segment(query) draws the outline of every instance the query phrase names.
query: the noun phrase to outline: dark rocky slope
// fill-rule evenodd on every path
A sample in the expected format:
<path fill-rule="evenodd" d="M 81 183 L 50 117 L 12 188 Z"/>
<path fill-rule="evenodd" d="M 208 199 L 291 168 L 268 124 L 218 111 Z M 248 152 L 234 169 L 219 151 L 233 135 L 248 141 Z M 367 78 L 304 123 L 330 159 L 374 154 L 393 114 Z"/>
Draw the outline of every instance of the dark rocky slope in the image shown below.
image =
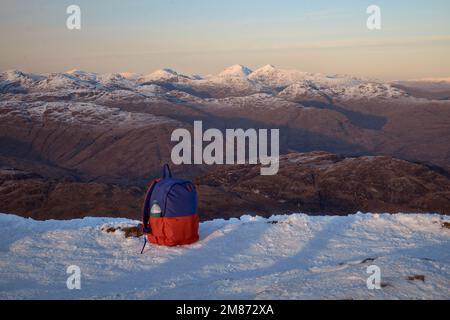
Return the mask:
<path fill-rule="evenodd" d="M 199 211 L 203 219 L 236 217 L 245 214 L 256 214 L 266 216 L 285 213 L 302 212 L 313 214 L 333 214 L 340 215 L 353 213 L 358 211 L 375 212 L 435 212 L 450 215 L 450 175 L 443 169 L 386 157 L 361 157 L 347 158 L 324 152 L 312 153 L 292 153 L 281 157 L 279 174 L 272 176 L 261 176 L 259 166 L 224 166 L 198 177 L 196 181 L 200 197 L 200 206 Z M 90 216 L 126 217 L 140 219 L 142 202 L 145 191 L 144 187 L 95 182 L 80 182 L 70 178 L 44 178 L 37 174 L 9 169 L 1 169 L 0 174 L 0 211 L 41 219 L 65 219 Z"/>
<path fill-rule="evenodd" d="M 323 152 L 315 152 L 303 154 L 293 153 L 281 157 L 279 173 L 274 176 L 261 176 L 259 166 L 234 166 L 217 170 L 197 179 L 201 200 L 201 212 L 209 217 L 218 217 L 248 213 L 256 213 L 262 215 L 281 213 L 304 212 L 315 214 L 334 214 L 339 215 L 360 212 L 436 212 L 450 215 L 450 176 L 445 170 L 383 156 L 346 158 Z"/>

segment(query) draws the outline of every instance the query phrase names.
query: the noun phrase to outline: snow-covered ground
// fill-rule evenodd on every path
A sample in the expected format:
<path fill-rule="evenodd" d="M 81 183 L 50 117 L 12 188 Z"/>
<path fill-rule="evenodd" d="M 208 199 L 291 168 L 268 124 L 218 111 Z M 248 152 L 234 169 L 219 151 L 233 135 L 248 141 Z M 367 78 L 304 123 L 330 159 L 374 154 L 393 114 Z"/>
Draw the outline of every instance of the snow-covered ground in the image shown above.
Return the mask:
<path fill-rule="evenodd" d="M 123 232 L 108 233 L 101 230 L 108 226 L 136 225 L 135 221 L 123 219 L 88 218 L 80 220 L 39 222 L 10 215 L 0 215 L 0 299 L 78 299 L 82 298 L 105 299 L 309 299 L 317 298 L 334 299 L 432 299 L 450 299 L 450 230 L 442 226 L 450 218 L 437 215 L 392 215 L 358 214 L 345 217 L 315 217 L 297 214 L 288 216 L 274 216 L 269 219 L 246 216 L 228 221 L 216 220 L 202 223 L 200 229 L 201 241 L 193 245 L 173 248 L 148 246 L 144 254 L 139 255 L 143 239 L 125 238 Z M 66 288 L 67 268 L 72 264 L 81 268 L 81 290 L 70 290 Z M 366 283 L 368 276 L 367 269 L 371 264 L 380 267 L 382 289 L 368 290 Z"/>

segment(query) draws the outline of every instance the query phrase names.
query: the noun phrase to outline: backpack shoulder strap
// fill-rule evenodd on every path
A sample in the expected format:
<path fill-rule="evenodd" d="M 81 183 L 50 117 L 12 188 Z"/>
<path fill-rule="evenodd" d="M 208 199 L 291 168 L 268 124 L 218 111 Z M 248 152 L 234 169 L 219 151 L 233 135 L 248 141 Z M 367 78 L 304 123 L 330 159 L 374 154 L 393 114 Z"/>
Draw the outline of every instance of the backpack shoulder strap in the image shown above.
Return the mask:
<path fill-rule="evenodd" d="M 154 179 L 151 184 L 147 191 L 144 202 L 142 210 L 142 215 L 143 229 L 144 233 L 150 233 L 149 218 L 150 220 L 150 202 L 151 196 L 156 185 L 160 180 L 161 179 Z"/>

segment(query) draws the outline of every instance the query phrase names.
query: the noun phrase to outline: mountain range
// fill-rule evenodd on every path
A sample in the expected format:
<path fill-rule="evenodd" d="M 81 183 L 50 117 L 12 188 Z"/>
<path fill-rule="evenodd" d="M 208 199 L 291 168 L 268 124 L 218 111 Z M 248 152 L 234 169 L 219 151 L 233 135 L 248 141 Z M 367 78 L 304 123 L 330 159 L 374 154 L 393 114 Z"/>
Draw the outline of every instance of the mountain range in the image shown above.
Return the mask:
<path fill-rule="evenodd" d="M 40 199 L 41 208 L 55 199 L 55 187 L 60 193 L 60 197 L 71 204 L 61 216 L 84 216 L 87 208 L 82 199 L 70 195 L 75 185 L 91 196 L 92 204 L 103 202 L 101 215 L 136 217 L 140 204 L 119 206 L 119 199 L 128 199 L 129 203 L 139 200 L 149 180 L 158 175 L 162 164 L 170 161 L 170 135 L 176 127 L 192 130 L 193 120 L 202 120 L 204 128 L 280 128 L 280 150 L 283 155 L 323 152 L 350 159 L 368 158 L 383 167 L 383 157 L 393 158 L 408 164 L 422 166 L 432 174 L 417 178 L 414 169 L 408 172 L 408 178 L 424 184 L 434 173 L 444 178 L 435 179 L 429 190 L 439 190 L 441 197 L 435 210 L 446 213 L 450 207 L 447 181 L 450 168 L 450 86 L 444 81 L 425 80 L 417 81 L 385 81 L 348 75 L 330 75 L 283 69 L 268 65 L 253 71 L 243 65 L 233 65 L 213 76 L 185 75 L 171 69 L 162 69 L 147 75 L 133 73 L 101 74 L 78 70 L 40 75 L 13 70 L 0 73 L 0 168 L 3 172 L 0 189 L 3 206 L 0 211 L 46 217 L 44 212 L 26 200 L 30 191 Z M 223 168 L 199 165 L 174 167 L 176 174 L 204 182 L 209 195 L 207 208 L 219 207 L 220 201 L 211 196 L 233 186 L 211 186 L 213 176 Z M 302 201 L 281 198 L 271 200 L 293 204 L 297 210 L 320 212 L 342 212 L 355 209 L 349 208 L 343 199 L 330 204 L 301 205 Z M 432 199 L 424 194 L 429 199 L 411 207 L 375 205 L 369 207 L 373 212 L 387 207 L 408 210 L 429 210 Z M 235 197 L 242 200 L 241 209 L 260 210 L 241 194 L 234 192 Z M 366 173 L 373 183 L 377 178 L 376 165 Z M 293 211 L 292 205 L 280 205 L 274 209 Z M 390 170 L 388 176 L 400 178 L 401 173 Z M 355 184 L 350 187 L 349 194 L 361 187 Z M 339 165 L 340 170 L 350 175 L 350 171 Z M 57 210 L 49 210 L 54 218 Z M 23 178 L 28 188 L 22 188 Z M 61 203 L 53 208 L 64 208 Z M 381 199 L 392 204 L 394 200 Z"/>
<path fill-rule="evenodd" d="M 172 91 L 179 91 L 200 98 L 223 98 L 231 96 L 245 96 L 253 94 L 264 93 L 291 99 L 295 99 L 303 95 L 308 98 L 308 90 L 325 97 L 345 100 L 353 98 L 394 98 L 407 97 L 407 93 L 390 84 L 375 80 L 345 75 L 332 75 L 316 74 L 294 70 L 278 69 L 271 65 L 267 65 L 254 71 L 242 65 L 234 65 L 225 69 L 218 74 L 203 77 L 198 75 L 190 76 L 184 75 L 168 68 L 159 70 L 147 75 L 126 72 L 122 73 L 100 74 L 78 70 L 72 70 L 65 73 L 55 73 L 40 75 L 27 73 L 17 70 L 6 71 L 0 74 L 0 93 L 30 93 L 35 98 L 39 98 L 39 93 L 61 91 L 60 94 L 72 92 L 81 96 L 84 92 L 89 91 L 93 93 L 108 92 L 119 98 L 122 93 L 126 98 L 135 95 L 136 99 L 163 96 Z"/>

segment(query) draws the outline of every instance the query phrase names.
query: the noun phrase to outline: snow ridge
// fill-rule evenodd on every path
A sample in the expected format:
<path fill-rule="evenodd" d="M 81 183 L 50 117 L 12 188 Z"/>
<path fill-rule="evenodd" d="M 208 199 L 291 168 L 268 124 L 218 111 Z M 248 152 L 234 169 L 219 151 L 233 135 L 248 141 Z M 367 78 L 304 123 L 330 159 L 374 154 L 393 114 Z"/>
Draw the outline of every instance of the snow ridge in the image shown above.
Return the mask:
<path fill-rule="evenodd" d="M 289 100 L 300 97 L 310 100 L 326 96 L 338 100 L 371 99 L 405 99 L 410 98 L 405 92 L 388 84 L 380 81 L 345 75 L 329 75 L 277 68 L 272 65 L 266 65 L 254 71 L 242 65 L 236 64 L 215 75 L 203 77 L 198 75 L 189 76 L 181 74 L 172 69 L 165 68 L 143 76 L 139 74 L 127 72 L 122 73 L 100 74 L 79 70 L 71 70 L 64 73 L 55 73 L 44 75 L 27 74 L 17 70 L 13 70 L 0 73 L 0 93 L 24 93 L 33 94 L 35 98 L 41 95 L 47 97 L 50 92 L 52 96 L 71 95 L 94 96 L 101 92 L 114 96 L 113 101 L 122 98 L 129 100 L 131 94 L 138 100 L 143 98 L 142 91 L 142 86 L 154 85 L 162 88 L 157 90 L 152 89 L 151 95 L 146 98 L 153 97 L 168 98 L 168 92 L 175 89 L 190 94 L 198 92 L 220 98 L 249 96 L 258 93 L 268 93 Z"/>
<path fill-rule="evenodd" d="M 244 216 L 239 219 L 207 221 L 200 225 L 200 241 L 192 245 L 172 248 L 149 246 L 143 256 L 139 254 L 143 239 L 125 237 L 121 231 L 106 233 L 105 229 L 111 227 L 136 225 L 137 221 L 124 219 L 86 218 L 80 220 L 39 222 L 11 215 L 0 214 L 0 299 L 82 299 L 86 298 L 103 299 L 315 299 L 450 299 L 450 230 L 443 227 L 444 222 L 450 222 L 448 217 L 429 214 L 408 215 L 404 214 L 359 214 L 347 216 L 310 216 L 298 214 L 267 218 Z M 78 265 L 82 271 L 81 290 L 68 290 L 66 268 L 71 265 Z M 382 290 L 369 290 L 366 285 L 369 265 L 377 265 L 382 271 Z"/>

